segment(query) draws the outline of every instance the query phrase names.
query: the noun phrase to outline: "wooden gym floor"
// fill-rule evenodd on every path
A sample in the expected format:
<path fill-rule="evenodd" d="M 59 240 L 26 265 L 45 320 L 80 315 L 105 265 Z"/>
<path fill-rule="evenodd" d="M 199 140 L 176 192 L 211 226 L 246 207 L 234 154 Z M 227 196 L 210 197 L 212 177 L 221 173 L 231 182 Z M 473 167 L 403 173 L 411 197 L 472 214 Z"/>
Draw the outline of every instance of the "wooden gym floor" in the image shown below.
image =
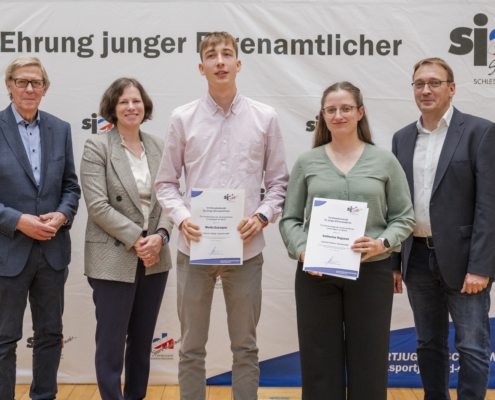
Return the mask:
<path fill-rule="evenodd" d="M 101 400 L 98 390 L 96 385 L 77 385 L 65 384 L 59 386 L 59 392 L 57 395 L 57 400 Z M 261 387 L 258 392 L 259 400 L 301 400 L 301 388 L 271 388 Z M 146 400 L 180 400 L 178 386 L 171 386 L 150 386 L 147 393 Z M 423 391 L 420 389 L 389 389 L 388 392 L 387 400 L 423 400 Z M 208 386 L 206 400 L 232 400 L 232 392 L 231 387 L 221 386 Z M 16 385 L 16 400 L 29 400 L 29 385 Z M 487 393 L 486 400 L 495 400 L 495 389 Z M 456 400 L 457 398 L 455 391 L 451 389 L 451 394 L 452 400 Z"/>

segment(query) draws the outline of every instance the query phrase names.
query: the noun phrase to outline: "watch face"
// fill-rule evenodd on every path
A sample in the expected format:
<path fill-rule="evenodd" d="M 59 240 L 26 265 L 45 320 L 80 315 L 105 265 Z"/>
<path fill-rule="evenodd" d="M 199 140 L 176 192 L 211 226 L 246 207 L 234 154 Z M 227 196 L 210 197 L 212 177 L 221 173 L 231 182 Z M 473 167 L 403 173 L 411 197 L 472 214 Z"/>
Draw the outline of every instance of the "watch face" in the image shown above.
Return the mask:
<path fill-rule="evenodd" d="M 390 248 L 390 245 L 388 239 L 384 239 L 383 243 L 385 248 L 388 248 L 386 249 Z"/>
<path fill-rule="evenodd" d="M 165 245 L 169 243 L 169 238 L 168 236 L 164 236 L 163 239 L 163 244 Z"/>
<path fill-rule="evenodd" d="M 258 213 L 259 219 L 263 221 L 263 222 L 267 222 L 268 221 L 267 217 L 262 214 L 263 213 Z"/>

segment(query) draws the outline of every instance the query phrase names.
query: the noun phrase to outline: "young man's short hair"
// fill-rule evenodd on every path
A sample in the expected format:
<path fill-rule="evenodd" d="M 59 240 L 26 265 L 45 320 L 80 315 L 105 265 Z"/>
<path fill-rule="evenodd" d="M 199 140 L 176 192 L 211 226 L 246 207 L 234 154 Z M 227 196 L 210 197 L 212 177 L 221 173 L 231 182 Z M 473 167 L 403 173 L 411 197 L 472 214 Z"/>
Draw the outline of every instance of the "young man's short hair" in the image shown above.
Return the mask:
<path fill-rule="evenodd" d="M 231 44 L 234 48 L 236 59 L 238 56 L 238 47 L 236 39 L 228 32 L 223 31 L 221 32 L 212 32 L 207 34 L 201 41 L 199 49 L 200 53 L 201 61 L 203 61 L 203 53 L 211 47 L 215 47 L 221 43 Z"/>

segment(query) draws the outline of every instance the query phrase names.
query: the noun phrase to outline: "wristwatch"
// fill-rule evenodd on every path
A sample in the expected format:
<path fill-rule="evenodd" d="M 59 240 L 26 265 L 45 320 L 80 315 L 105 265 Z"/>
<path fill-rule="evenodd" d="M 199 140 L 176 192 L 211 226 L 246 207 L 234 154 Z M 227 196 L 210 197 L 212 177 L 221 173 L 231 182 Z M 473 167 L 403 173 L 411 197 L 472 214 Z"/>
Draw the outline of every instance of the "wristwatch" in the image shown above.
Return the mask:
<path fill-rule="evenodd" d="M 385 249 L 389 249 L 390 248 L 390 244 L 388 240 L 389 239 L 383 238 L 379 238 L 379 240 L 381 240 L 383 245 Z"/>
<path fill-rule="evenodd" d="M 167 245 L 169 242 L 169 237 L 165 230 L 163 229 L 161 229 L 157 231 L 157 234 L 162 237 L 162 245 Z"/>
<path fill-rule="evenodd" d="M 264 228 L 269 224 L 268 219 L 264 214 L 260 213 L 256 213 L 255 215 L 263 225 L 263 229 Z"/>

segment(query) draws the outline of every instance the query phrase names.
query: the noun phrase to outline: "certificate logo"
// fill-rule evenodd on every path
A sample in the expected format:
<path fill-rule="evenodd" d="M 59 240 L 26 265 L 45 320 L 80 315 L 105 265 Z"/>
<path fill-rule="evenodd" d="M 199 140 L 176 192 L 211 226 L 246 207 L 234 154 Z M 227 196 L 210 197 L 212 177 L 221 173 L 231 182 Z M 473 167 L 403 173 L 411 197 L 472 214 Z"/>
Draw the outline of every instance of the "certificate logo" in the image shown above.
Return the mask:
<path fill-rule="evenodd" d="M 224 197 L 225 200 L 229 202 L 235 202 L 238 196 L 237 196 L 233 194 L 226 194 Z"/>
<path fill-rule="evenodd" d="M 357 214 L 363 209 L 357 208 L 359 207 L 350 206 L 347 208 L 347 212 L 348 210 L 350 214 Z"/>

